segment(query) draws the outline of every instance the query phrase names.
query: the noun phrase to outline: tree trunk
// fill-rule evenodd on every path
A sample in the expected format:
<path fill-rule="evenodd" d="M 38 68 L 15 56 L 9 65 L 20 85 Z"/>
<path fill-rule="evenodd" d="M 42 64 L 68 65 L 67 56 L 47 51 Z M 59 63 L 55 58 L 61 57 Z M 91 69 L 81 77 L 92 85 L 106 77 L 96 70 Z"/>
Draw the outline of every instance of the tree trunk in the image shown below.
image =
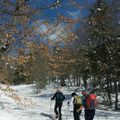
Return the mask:
<path fill-rule="evenodd" d="M 119 85 L 117 81 L 115 79 L 114 83 L 115 91 L 115 110 L 118 110 L 118 98 L 119 86 L 117 85 Z"/>
<path fill-rule="evenodd" d="M 79 76 L 78 80 L 79 78 L 79 87 L 81 84 L 80 80 L 81 80 Z"/>
<path fill-rule="evenodd" d="M 74 85 L 75 87 L 75 77 L 73 75 L 73 79 Z"/>
<path fill-rule="evenodd" d="M 109 84 L 109 79 L 107 75 L 106 74 L 107 86 L 107 91 L 108 97 L 109 107 L 113 106 L 112 105 L 112 103 L 110 91 L 110 84 L 109 86 L 110 82 Z"/>
<path fill-rule="evenodd" d="M 85 76 L 83 76 L 83 80 L 84 88 L 87 89 L 87 80 Z"/>
<path fill-rule="evenodd" d="M 110 89 L 111 93 L 115 92 L 113 91 L 112 80 L 110 78 Z"/>
<path fill-rule="evenodd" d="M 61 86 L 65 86 L 65 81 L 64 76 L 61 76 Z"/>
<path fill-rule="evenodd" d="M 77 85 L 78 87 L 79 85 L 79 77 L 76 77 Z"/>
<path fill-rule="evenodd" d="M 73 86 L 71 80 L 70 81 L 70 77 L 69 75 L 68 79 L 70 86 Z"/>

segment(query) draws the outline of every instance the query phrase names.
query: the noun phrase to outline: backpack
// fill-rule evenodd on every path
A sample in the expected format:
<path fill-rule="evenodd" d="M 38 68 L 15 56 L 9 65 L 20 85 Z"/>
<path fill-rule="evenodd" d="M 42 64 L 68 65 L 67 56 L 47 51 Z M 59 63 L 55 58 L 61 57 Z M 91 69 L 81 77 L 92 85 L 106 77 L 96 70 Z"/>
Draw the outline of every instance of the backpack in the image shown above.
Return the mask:
<path fill-rule="evenodd" d="M 56 101 L 63 101 L 65 99 L 65 95 L 64 97 L 63 93 L 60 92 L 56 94 Z"/>
<path fill-rule="evenodd" d="M 96 108 L 97 104 L 97 102 L 96 95 L 92 94 L 90 94 L 88 98 L 87 97 L 86 102 L 87 108 L 94 109 Z"/>
<path fill-rule="evenodd" d="M 82 103 L 81 97 L 76 95 L 75 97 L 74 95 L 74 101 L 73 99 L 74 104 L 76 104 L 81 105 Z"/>

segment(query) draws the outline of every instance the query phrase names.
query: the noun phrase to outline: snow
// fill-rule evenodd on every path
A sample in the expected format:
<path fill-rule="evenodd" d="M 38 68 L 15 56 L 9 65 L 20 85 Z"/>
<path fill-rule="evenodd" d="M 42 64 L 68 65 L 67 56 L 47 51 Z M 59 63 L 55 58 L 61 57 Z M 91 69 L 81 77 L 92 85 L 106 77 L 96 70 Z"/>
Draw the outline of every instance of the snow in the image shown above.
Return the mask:
<path fill-rule="evenodd" d="M 0 91 L 0 120 L 51 120 L 52 116 L 54 116 L 54 111 L 53 113 L 54 105 L 54 101 L 51 101 L 50 99 L 54 93 L 55 91 L 55 87 L 47 86 L 46 89 L 42 90 L 41 93 L 37 94 L 34 93 L 33 85 L 20 85 L 18 86 L 11 86 L 16 90 L 17 90 L 19 95 L 24 98 L 29 99 L 32 101 L 32 105 L 28 106 L 24 106 L 16 104 L 16 102 L 12 99 L 4 94 L 4 92 Z M 66 96 L 66 100 L 64 102 L 62 110 L 63 120 L 73 120 L 72 109 L 70 108 L 68 108 L 67 103 L 70 97 L 71 92 L 68 88 L 64 87 L 60 89 L 65 95 Z M 107 111 L 101 110 L 97 110 L 96 113 L 94 120 L 111 120 L 115 119 L 116 120 L 120 120 L 120 112 Z M 82 111 L 81 120 L 84 120 L 84 110 Z"/>
<path fill-rule="evenodd" d="M 98 12 L 99 11 L 103 10 L 101 8 L 97 8 Z"/>

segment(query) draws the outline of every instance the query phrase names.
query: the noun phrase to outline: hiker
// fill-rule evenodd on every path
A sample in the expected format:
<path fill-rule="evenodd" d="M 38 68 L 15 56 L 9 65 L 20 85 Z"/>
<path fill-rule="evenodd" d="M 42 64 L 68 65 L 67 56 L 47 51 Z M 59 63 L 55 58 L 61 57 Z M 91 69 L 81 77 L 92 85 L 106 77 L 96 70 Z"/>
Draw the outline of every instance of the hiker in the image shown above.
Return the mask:
<path fill-rule="evenodd" d="M 65 100 L 65 96 L 64 95 L 58 88 L 56 91 L 56 92 L 51 99 L 51 100 L 55 100 L 55 104 L 54 111 L 56 115 L 55 119 L 56 118 L 60 118 L 58 119 L 61 120 L 62 115 L 61 112 L 62 105 L 64 100 Z"/>
<path fill-rule="evenodd" d="M 72 93 L 71 96 L 74 97 L 73 100 L 73 112 L 74 120 L 80 120 L 80 117 L 82 109 L 82 101 L 80 97 L 80 95 L 79 97 L 76 93 Z"/>
<path fill-rule="evenodd" d="M 84 97 L 83 101 L 83 105 L 85 110 L 85 120 L 93 120 L 95 115 L 95 111 L 97 103 L 96 95 L 92 92 L 88 93 L 84 93 L 83 95 Z"/>

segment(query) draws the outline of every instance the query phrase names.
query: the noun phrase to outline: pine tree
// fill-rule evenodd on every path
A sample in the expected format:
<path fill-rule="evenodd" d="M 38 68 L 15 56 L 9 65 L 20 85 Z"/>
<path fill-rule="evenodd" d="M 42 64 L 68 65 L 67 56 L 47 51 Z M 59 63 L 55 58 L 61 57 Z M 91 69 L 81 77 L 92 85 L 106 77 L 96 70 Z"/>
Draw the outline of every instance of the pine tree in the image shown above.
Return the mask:
<path fill-rule="evenodd" d="M 87 31 L 89 38 L 89 43 L 90 47 L 89 52 L 87 55 L 90 61 L 91 71 L 91 73 L 97 77 L 98 76 L 102 76 L 98 78 L 100 79 L 100 83 L 102 83 L 101 79 L 105 78 L 105 84 L 102 85 L 107 85 L 107 90 L 109 103 L 110 107 L 112 103 L 111 101 L 112 83 L 114 82 L 116 86 L 116 84 L 118 77 L 117 75 L 119 70 L 119 61 L 118 63 L 119 55 L 119 48 L 120 40 L 118 40 L 119 36 L 119 34 L 118 29 L 116 25 L 116 21 L 113 20 L 117 17 L 114 13 L 114 16 L 112 11 L 116 12 L 114 7 L 110 7 L 112 6 L 111 2 L 110 2 L 103 0 L 97 0 L 92 9 L 88 18 L 88 31 Z M 115 0 L 114 2 L 116 2 Z"/>
<path fill-rule="evenodd" d="M 92 75 L 95 76 L 101 75 L 101 80 L 103 75 L 106 79 L 107 83 L 107 90 L 109 101 L 109 103 L 110 107 L 112 103 L 111 103 L 110 86 L 109 87 L 110 82 L 108 77 L 109 75 L 109 69 L 111 65 L 111 55 L 109 50 L 111 46 L 111 42 L 112 26 L 112 17 L 109 13 L 110 11 L 110 7 L 108 3 L 104 0 L 97 0 L 95 4 L 93 6 L 91 10 L 90 8 L 90 15 L 88 17 L 88 31 L 87 31 L 89 38 L 89 42 L 90 46 L 89 50 L 88 55 L 87 55 L 90 61 L 91 71 Z"/>

